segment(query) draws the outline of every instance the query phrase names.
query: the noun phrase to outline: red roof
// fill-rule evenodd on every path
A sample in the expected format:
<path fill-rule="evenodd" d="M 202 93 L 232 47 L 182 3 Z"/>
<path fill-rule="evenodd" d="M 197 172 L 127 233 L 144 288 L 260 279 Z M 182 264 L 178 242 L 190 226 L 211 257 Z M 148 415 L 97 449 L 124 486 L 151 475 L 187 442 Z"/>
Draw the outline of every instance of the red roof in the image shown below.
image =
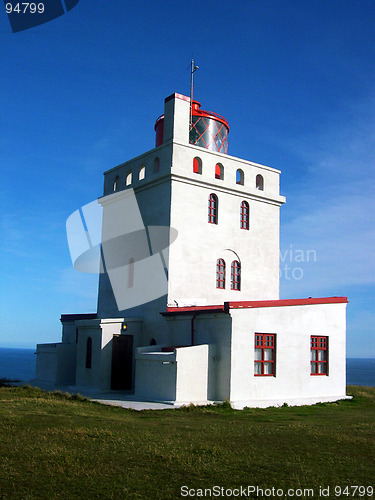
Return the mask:
<path fill-rule="evenodd" d="M 304 299 L 285 299 L 273 300 L 251 301 L 240 301 L 226 302 L 221 305 L 198 306 L 176 307 L 167 307 L 167 313 L 163 313 L 161 314 L 176 313 L 202 313 L 207 312 L 214 313 L 212 312 L 222 313 L 220 312 L 228 313 L 230 309 L 238 309 L 255 308 L 272 307 L 295 306 L 321 304 L 346 303 L 348 302 L 347 297 L 335 297 L 313 298 L 309 297 Z"/>

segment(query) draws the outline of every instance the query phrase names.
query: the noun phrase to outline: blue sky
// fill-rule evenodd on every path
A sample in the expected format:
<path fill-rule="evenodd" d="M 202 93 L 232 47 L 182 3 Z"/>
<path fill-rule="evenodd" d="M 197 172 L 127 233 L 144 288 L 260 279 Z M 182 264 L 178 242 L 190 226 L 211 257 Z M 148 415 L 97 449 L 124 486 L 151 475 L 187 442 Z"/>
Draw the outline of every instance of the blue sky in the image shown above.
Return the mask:
<path fill-rule="evenodd" d="M 222 114 L 230 123 L 229 154 L 281 169 L 281 193 L 288 198 L 281 211 L 282 268 L 288 264 L 296 279 L 281 278 L 281 297 L 348 295 L 348 356 L 375 357 L 375 265 L 374 188 L 375 172 L 375 2 L 362 0 L 261 0 L 201 2 L 83 0 L 67 14 L 42 26 L 12 34 L 5 11 L 0 12 L 0 53 L 1 133 L 0 137 L 2 266 L 0 346 L 33 347 L 36 343 L 60 341 L 60 313 L 96 311 L 97 276 L 77 273 L 72 267 L 65 235 L 65 221 L 72 212 L 102 195 L 103 171 L 154 147 L 154 121 L 163 111 L 164 98 L 174 92 L 189 94 L 189 61 L 193 56 L 200 68 L 195 79 L 195 96 L 205 108 Z"/>

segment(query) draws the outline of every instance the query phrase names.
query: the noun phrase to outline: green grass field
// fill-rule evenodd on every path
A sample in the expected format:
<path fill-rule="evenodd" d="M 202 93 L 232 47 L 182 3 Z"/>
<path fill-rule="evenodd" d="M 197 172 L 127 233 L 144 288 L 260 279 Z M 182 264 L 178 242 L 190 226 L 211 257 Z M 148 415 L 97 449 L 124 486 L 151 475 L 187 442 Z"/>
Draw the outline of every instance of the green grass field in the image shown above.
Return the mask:
<path fill-rule="evenodd" d="M 102 405 L 57 393 L 48 393 L 27 387 L 0 387 L 0 499 L 104 498 L 125 499 L 139 498 L 148 499 L 180 498 L 181 486 L 197 489 L 217 486 L 228 488 L 253 486 L 283 489 L 284 495 L 271 498 L 307 498 L 307 496 L 286 496 L 288 488 L 313 489 L 315 498 L 319 498 L 319 487 L 330 488 L 329 498 L 372 498 L 350 489 L 350 495 L 335 496 L 333 487 L 375 486 L 375 388 L 348 387 L 348 394 L 354 395 L 353 400 L 312 406 L 235 410 L 226 405 L 219 407 L 188 407 L 175 410 L 149 410 L 140 412 Z M 251 494 L 250 498 L 270 498 L 262 495 Z"/>

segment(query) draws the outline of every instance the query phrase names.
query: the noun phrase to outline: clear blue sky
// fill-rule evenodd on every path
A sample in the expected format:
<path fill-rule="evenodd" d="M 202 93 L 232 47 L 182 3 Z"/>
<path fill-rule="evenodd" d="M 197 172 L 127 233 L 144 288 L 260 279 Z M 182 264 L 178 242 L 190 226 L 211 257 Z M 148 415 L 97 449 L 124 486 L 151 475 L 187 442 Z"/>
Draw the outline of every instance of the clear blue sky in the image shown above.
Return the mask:
<path fill-rule="evenodd" d="M 375 132 L 375 4 L 374 0 L 270 0 L 196 1 L 83 0 L 67 14 L 42 26 L 12 34 L 5 11 L 0 11 L 0 81 L 1 109 L 0 162 L 2 174 L 1 191 L 1 313 L 0 346 L 32 347 L 37 343 L 60 341 L 60 313 L 96 311 L 97 277 L 73 271 L 66 240 L 65 221 L 72 212 L 102 194 L 103 171 L 154 147 L 154 121 L 163 111 L 164 98 L 174 92 L 189 94 L 189 61 L 193 56 L 200 68 L 196 75 L 195 97 L 208 109 L 224 115 L 230 123 L 229 154 L 281 169 L 281 193 L 288 198 L 281 215 L 282 268 L 298 269 L 294 279 L 281 278 L 281 297 L 348 295 L 348 356 L 375 357 L 375 254 L 374 202 Z"/>

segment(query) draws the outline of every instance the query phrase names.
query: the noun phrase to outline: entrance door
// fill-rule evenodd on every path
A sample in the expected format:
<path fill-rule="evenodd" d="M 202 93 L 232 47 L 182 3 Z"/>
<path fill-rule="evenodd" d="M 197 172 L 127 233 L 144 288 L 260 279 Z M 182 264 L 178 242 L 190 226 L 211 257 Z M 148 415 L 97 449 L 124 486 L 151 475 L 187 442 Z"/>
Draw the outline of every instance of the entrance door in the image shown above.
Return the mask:
<path fill-rule="evenodd" d="M 113 337 L 112 346 L 112 362 L 111 385 L 111 390 L 132 390 L 132 369 L 133 347 L 133 335 L 118 335 Z"/>

